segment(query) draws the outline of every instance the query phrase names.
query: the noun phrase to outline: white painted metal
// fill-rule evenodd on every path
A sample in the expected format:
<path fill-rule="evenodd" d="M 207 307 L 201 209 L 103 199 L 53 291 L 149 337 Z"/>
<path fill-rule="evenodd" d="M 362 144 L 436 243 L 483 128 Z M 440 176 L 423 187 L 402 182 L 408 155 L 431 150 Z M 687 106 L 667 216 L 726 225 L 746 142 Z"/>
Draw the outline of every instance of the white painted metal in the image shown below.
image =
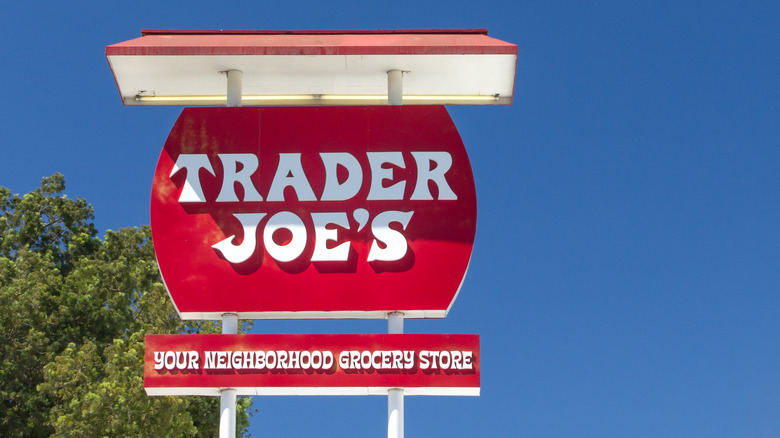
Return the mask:
<path fill-rule="evenodd" d="M 387 72 L 388 86 L 388 105 L 403 105 L 403 71 L 396 69 L 394 69 Z"/>
<path fill-rule="evenodd" d="M 393 312 L 388 314 L 388 334 L 399 334 L 403 333 L 403 329 L 404 315 L 402 312 Z"/>
<path fill-rule="evenodd" d="M 384 319 L 388 316 L 386 311 L 376 310 L 378 311 L 318 311 L 284 312 L 239 312 L 240 319 L 259 319 L 263 320 L 298 319 Z M 444 310 L 403 310 L 405 318 L 423 319 L 440 318 L 445 318 L 448 313 Z M 181 312 L 180 317 L 185 320 L 217 320 L 221 318 L 221 313 L 217 312 Z"/>
<path fill-rule="evenodd" d="M 393 388 L 388 390 L 388 438 L 404 438 L 404 388 Z M 388 334 L 403 334 L 403 324 L 404 314 L 400 312 L 393 312 L 388 314 Z"/>
<path fill-rule="evenodd" d="M 222 334 L 238 334 L 238 314 L 234 313 L 228 313 L 222 315 Z"/>
<path fill-rule="evenodd" d="M 379 396 L 386 397 L 392 388 L 386 387 L 238 387 L 234 388 L 238 396 Z M 405 387 L 403 395 L 416 396 L 466 396 L 475 397 L 480 395 L 480 387 Z M 152 388 L 148 387 L 144 389 L 148 396 L 220 396 L 220 388 L 212 387 L 158 387 Z"/>
<path fill-rule="evenodd" d="M 236 431 L 236 406 L 237 390 L 233 388 L 225 388 L 220 390 L 220 415 L 219 438 L 234 438 Z M 238 334 L 238 315 L 234 313 L 222 315 L 222 334 Z"/>
<path fill-rule="evenodd" d="M 227 107 L 240 107 L 242 104 L 242 72 L 239 70 L 231 69 L 226 72 L 227 80 Z"/>
<path fill-rule="evenodd" d="M 517 55 L 491 54 L 487 55 L 320 55 L 316 56 L 280 55 L 251 56 L 229 55 L 219 56 L 197 55 L 167 56 L 142 55 L 128 56 L 113 55 L 108 57 L 125 105 L 225 105 L 226 97 L 224 71 L 234 69 L 242 71 L 243 105 L 256 104 L 247 96 L 286 96 L 295 100 L 295 104 L 383 104 L 387 103 L 359 100 L 368 97 L 387 96 L 387 71 L 394 69 L 404 70 L 404 95 L 409 104 L 421 103 L 410 100 L 412 96 L 428 96 L 427 104 L 449 103 L 466 104 L 506 104 L 512 101 Z M 184 102 L 156 100 L 167 96 L 197 98 Z M 316 96 L 343 96 L 333 100 L 316 100 Z M 300 101 L 308 95 L 312 102 Z M 457 96 L 465 96 L 467 100 L 460 101 Z M 153 97 L 147 101 L 136 97 Z M 477 96 L 485 99 L 474 100 Z"/>
<path fill-rule="evenodd" d="M 404 390 L 401 388 L 396 388 L 388 390 L 388 438 L 404 438 Z"/>
<path fill-rule="evenodd" d="M 226 389 L 221 391 L 220 396 L 220 415 L 219 438 L 234 438 L 236 435 L 236 399 L 237 393 L 235 389 Z"/>

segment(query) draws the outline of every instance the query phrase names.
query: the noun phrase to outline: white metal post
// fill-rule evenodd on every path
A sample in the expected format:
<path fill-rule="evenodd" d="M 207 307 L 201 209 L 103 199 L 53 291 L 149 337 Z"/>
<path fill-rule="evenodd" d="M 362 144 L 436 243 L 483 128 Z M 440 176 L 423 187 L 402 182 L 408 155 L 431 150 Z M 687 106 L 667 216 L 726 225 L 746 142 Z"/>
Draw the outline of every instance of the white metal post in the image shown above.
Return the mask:
<path fill-rule="evenodd" d="M 393 388 L 388 390 L 388 438 L 404 438 L 404 388 Z M 403 333 L 403 313 L 399 312 L 393 312 L 388 314 L 388 334 L 399 334 Z"/>
<path fill-rule="evenodd" d="M 242 72 L 239 70 L 229 70 L 226 72 L 227 78 L 227 107 L 240 107 L 242 104 Z"/>
<path fill-rule="evenodd" d="M 388 78 L 388 105 L 403 105 L 403 74 L 402 70 L 395 69 L 387 72 Z"/>
<path fill-rule="evenodd" d="M 404 317 L 403 313 L 399 312 L 393 312 L 388 314 L 388 334 L 403 334 L 403 327 Z"/>
<path fill-rule="evenodd" d="M 236 434 L 236 403 L 237 393 L 236 389 L 228 388 L 224 388 L 220 390 L 220 409 L 219 438 L 235 438 Z M 239 70 L 229 70 L 225 72 L 227 77 L 227 90 L 226 94 L 228 107 L 240 107 L 242 103 L 242 72 Z M 238 315 L 233 313 L 227 313 L 222 315 L 222 334 L 238 334 Z"/>
<path fill-rule="evenodd" d="M 220 413 L 219 438 L 235 438 L 236 434 L 236 401 L 237 393 L 236 389 L 228 388 L 220 389 Z M 238 314 L 222 314 L 222 334 L 238 334 Z"/>
<path fill-rule="evenodd" d="M 401 388 L 396 388 L 388 390 L 388 438 L 404 438 L 404 390 Z"/>
<path fill-rule="evenodd" d="M 238 315 L 234 313 L 227 313 L 222 315 L 222 334 L 238 334 Z"/>
<path fill-rule="evenodd" d="M 236 435 L 236 403 L 237 391 L 234 389 L 224 389 L 220 391 L 220 415 L 219 438 L 234 438 Z"/>
<path fill-rule="evenodd" d="M 393 388 L 388 390 L 388 438 L 404 438 L 404 388 Z M 394 69 L 387 72 L 388 86 L 388 105 L 403 105 L 403 72 L 398 69 Z M 403 333 L 403 313 L 399 312 L 388 313 L 388 334 L 399 334 Z"/>

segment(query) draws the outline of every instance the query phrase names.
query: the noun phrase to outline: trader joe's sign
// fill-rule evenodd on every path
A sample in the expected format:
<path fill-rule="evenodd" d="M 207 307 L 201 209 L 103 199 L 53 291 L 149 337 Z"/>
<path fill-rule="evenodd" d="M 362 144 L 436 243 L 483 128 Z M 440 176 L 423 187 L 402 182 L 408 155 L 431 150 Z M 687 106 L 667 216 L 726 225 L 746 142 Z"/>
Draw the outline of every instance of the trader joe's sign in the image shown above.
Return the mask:
<path fill-rule="evenodd" d="M 146 340 L 144 386 L 148 395 L 218 395 L 221 388 L 234 388 L 241 395 L 386 395 L 389 388 L 403 388 L 407 395 L 480 395 L 480 364 L 479 337 L 475 335 L 406 334 L 374 335 L 340 334 L 336 335 L 147 335 Z"/>
<path fill-rule="evenodd" d="M 444 317 L 456 297 L 470 260 L 476 226 L 476 200 L 472 172 L 463 144 L 444 106 L 410 106 L 404 107 L 254 108 L 192 108 L 183 110 L 164 147 L 157 166 L 152 190 L 151 219 L 154 244 L 165 285 L 184 319 L 217 319 L 225 312 L 237 312 L 241 318 L 382 318 L 390 311 L 402 311 L 409 317 Z"/>

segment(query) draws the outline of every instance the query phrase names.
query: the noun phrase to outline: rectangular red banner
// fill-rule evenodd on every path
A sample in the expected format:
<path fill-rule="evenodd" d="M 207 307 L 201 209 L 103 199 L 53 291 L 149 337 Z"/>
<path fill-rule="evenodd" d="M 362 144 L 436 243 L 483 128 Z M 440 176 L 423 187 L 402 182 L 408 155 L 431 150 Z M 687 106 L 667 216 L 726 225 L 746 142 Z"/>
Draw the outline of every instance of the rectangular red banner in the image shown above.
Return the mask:
<path fill-rule="evenodd" d="M 148 395 L 218 395 L 221 388 L 234 388 L 239 395 L 385 395 L 390 388 L 405 388 L 406 395 L 455 395 L 478 396 L 480 389 L 479 335 L 410 334 L 266 335 L 216 335 L 146 335 L 144 387 Z"/>

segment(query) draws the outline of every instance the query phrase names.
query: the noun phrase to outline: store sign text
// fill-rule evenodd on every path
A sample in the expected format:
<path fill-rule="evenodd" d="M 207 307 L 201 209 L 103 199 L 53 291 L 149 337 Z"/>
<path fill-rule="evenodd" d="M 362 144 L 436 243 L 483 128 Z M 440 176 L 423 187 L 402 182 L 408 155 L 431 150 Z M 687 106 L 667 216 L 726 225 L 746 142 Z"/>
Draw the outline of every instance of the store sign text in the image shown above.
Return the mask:
<path fill-rule="evenodd" d="M 390 335 L 149 335 L 146 339 L 145 370 L 145 388 L 150 395 L 214 395 L 223 387 L 237 388 L 241 394 L 326 394 L 337 395 L 386 393 L 387 388 L 402 387 L 419 394 L 460 395 L 479 395 L 479 337 L 473 335 L 394 334 Z"/>
<path fill-rule="evenodd" d="M 298 202 L 313 202 L 346 201 L 354 198 L 363 188 L 364 172 L 370 172 L 370 185 L 366 201 L 381 201 L 404 200 L 407 180 L 395 181 L 392 166 L 405 167 L 402 151 L 388 152 L 370 152 L 366 154 L 370 167 L 365 171 L 355 156 L 347 152 L 318 153 L 325 172 L 324 185 L 316 195 L 303 167 L 300 153 L 278 153 L 278 164 L 269 188 L 261 194 L 251 177 L 258 171 L 260 156 L 248 153 L 230 153 L 216 154 L 223 170 L 219 193 L 213 201 L 219 203 L 280 202 L 293 201 L 285 198 L 285 189 L 289 187 Z M 405 230 L 415 211 L 383 210 L 370 219 L 367 209 L 359 208 L 351 211 L 312 212 L 307 219 L 315 231 L 312 262 L 348 261 L 350 249 L 348 241 L 329 247 L 329 242 L 339 242 L 338 228 L 349 228 L 349 213 L 358 225 L 358 231 L 368 224 L 374 237 L 366 261 L 394 261 L 402 259 L 406 255 L 408 244 L 402 233 L 389 227 L 393 222 Z M 301 256 L 308 242 L 305 220 L 291 211 L 280 211 L 266 219 L 267 214 L 260 212 L 237 212 L 233 214 L 243 230 L 243 242 L 235 245 L 233 235 L 211 246 L 229 262 L 237 264 L 245 262 L 257 252 L 256 234 L 263 220 L 262 242 L 269 255 L 279 262 L 290 262 Z M 446 200 L 457 200 L 457 196 L 447 182 L 446 175 L 452 164 L 452 155 L 443 151 L 412 151 L 417 175 L 409 200 L 415 201 Z M 207 203 L 201 180 L 201 168 L 216 178 L 216 172 L 207 154 L 179 154 L 170 177 L 184 171 L 186 178 L 177 202 L 184 204 Z M 292 236 L 283 244 L 276 243 L 273 235 L 284 228 Z M 430 183 L 435 185 L 437 196 L 432 195 Z M 346 175 L 340 179 L 338 173 L 341 168 Z"/>

